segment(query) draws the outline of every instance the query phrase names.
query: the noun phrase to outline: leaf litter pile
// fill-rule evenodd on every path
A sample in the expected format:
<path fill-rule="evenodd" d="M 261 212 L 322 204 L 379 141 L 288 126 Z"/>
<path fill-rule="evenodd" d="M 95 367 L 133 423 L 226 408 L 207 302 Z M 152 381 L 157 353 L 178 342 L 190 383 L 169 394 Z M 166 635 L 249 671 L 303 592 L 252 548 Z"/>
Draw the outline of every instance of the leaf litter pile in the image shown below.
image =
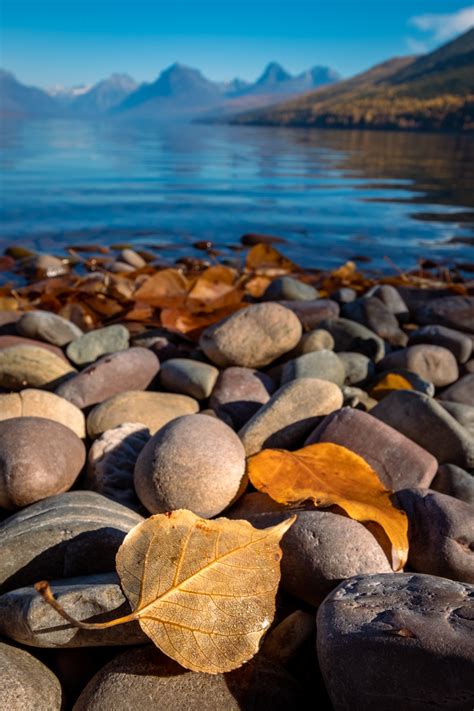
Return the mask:
<path fill-rule="evenodd" d="M 207 259 L 182 259 L 175 265 L 162 265 L 127 248 L 116 262 L 83 246 L 69 249 L 70 258 L 39 262 L 17 247 L 6 251 L 0 269 L 13 277 L 0 288 L 0 456 L 16 437 L 10 426 L 26 416 L 72 429 L 88 457 L 87 471 L 82 472 L 85 454 L 66 484 L 61 477 L 42 493 L 23 493 L 17 465 L 7 460 L 1 482 L 5 540 L 20 513 L 59 499 L 90 489 L 101 501 L 127 508 L 138 519 L 116 548 L 115 569 L 131 612 L 114 616 L 109 609 L 105 620 L 55 596 L 57 582 L 38 581 L 42 573 L 17 574 L 22 586 L 31 585 L 54 611 L 58 630 L 62 619 L 100 647 L 101 631 L 134 623 L 167 656 L 188 670 L 216 675 L 237 669 L 254 657 L 287 667 L 314 634 L 314 611 L 337 584 L 355 575 L 399 574 L 404 570 L 474 583 L 474 575 L 446 558 L 441 538 L 433 549 L 414 535 L 423 529 L 415 498 L 424 496 L 440 465 L 474 469 L 472 433 L 453 405 L 443 416 L 444 400 L 470 408 L 465 392 L 472 392 L 473 284 L 458 272 L 425 263 L 412 271 L 386 276 L 364 274 L 351 261 L 331 271 L 303 270 L 268 243 L 256 241 L 243 260 L 220 264 L 209 247 Z M 87 334 L 101 334 L 117 324 L 125 328 L 132 346 L 107 346 L 82 363 L 71 347 Z M 35 380 L 25 363 L 39 344 L 41 360 L 49 346 L 72 364 L 62 378 Z M 129 376 L 115 357 L 128 351 L 143 351 L 142 345 L 153 351 L 157 366 L 146 382 L 134 385 L 140 365 Z M 4 622 L 0 595 L 0 633 L 26 645 L 56 647 L 38 623 L 30 622 L 29 636 Z M 287 313 L 288 324 L 282 324 L 280 355 L 268 357 L 258 349 L 259 334 L 280 346 L 272 315 L 256 307 L 276 302 Z M 49 328 L 28 324 L 25 313 L 55 314 L 74 326 L 78 335 L 61 341 Z M 438 506 L 470 505 L 469 494 L 458 494 L 454 484 L 435 484 L 444 500 Z M 402 617 L 383 634 L 409 642 L 419 638 Z M 179 419 L 185 417 L 194 448 L 172 439 Z M 229 323 L 241 324 L 239 349 L 233 351 L 225 327 Z M 164 399 L 136 411 L 133 402 L 141 391 Z M 328 695 L 337 706 L 340 691 L 321 661 Z M 206 487 L 221 492 L 212 514 L 199 515 L 208 505 Z M 444 418 L 437 443 L 419 422 L 426 416 L 428 430 Z M 23 477 L 42 477 L 40 453 Z M 155 334 L 175 348 L 171 355 L 151 343 Z M 63 575 L 49 564 L 44 573 L 53 580 Z M 243 343 L 256 356 L 239 361 Z M 318 650 L 328 650 L 329 642 L 318 635 Z M 7 574 L 2 592 L 5 598 L 12 594 Z M 116 398 L 126 398 L 122 410 L 114 410 Z M 88 573 L 71 565 L 71 577 Z M 365 372 L 352 375 L 352 360 Z M 168 463 L 179 494 L 169 482 Z M 312 337 L 321 344 L 304 349 Z M 386 311 L 376 324 L 380 303 Z M 301 543 L 311 535 L 313 548 Z"/>

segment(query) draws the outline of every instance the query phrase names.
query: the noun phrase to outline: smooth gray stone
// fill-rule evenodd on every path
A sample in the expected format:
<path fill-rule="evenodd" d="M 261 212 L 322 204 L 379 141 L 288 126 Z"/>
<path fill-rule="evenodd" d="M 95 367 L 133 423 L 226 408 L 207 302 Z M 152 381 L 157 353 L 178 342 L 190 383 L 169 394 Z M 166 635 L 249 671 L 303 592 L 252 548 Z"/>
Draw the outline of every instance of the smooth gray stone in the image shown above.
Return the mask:
<path fill-rule="evenodd" d="M 60 711 L 63 707 L 61 686 L 56 676 L 42 663 L 28 652 L 0 641 L 0 700 L 2 709 L 10 711 Z"/>
<path fill-rule="evenodd" d="M 334 350 L 334 340 L 330 333 L 322 329 L 315 329 L 304 334 L 295 349 L 286 356 L 298 357 L 297 356 L 312 352 L 324 350 Z"/>
<path fill-rule="evenodd" d="M 360 323 L 375 332 L 377 335 L 395 346 L 405 346 L 409 337 L 400 329 L 397 318 L 381 300 L 375 297 L 363 297 L 344 305 L 342 309 L 342 316 Z"/>
<path fill-rule="evenodd" d="M 33 647 L 64 648 L 145 644 L 149 640 L 136 621 L 100 630 L 88 630 L 75 628 L 62 617 L 31 587 L 20 588 L 0 595 L 0 633 L 22 644 Z M 122 590 L 116 573 L 107 573 L 53 581 L 49 581 L 54 595 L 63 608 L 77 620 L 91 622 L 104 622 L 124 616 L 131 612 L 131 607 Z"/>
<path fill-rule="evenodd" d="M 304 377 L 307 378 L 316 378 L 334 383 L 340 387 L 343 385 L 345 378 L 345 369 L 343 363 L 333 351 L 329 350 L 321 350 L 304 354 L 285 363 L 282 369 L 281 380 L 282 385 L 292 380 Z"/>
<path fill-rule="evenodd" d="M 272 662 L 259 654 L 239 669 L 223 674 L 211 674 L 189 671 L 164 655 L 153 645 L 129 650 L 116 657 L 102 668 L 89 682 L 74 705 L 73 711 L 270 711 L 287 711 L 291 709 L 305 710 L 312 708 L 306 700 L 301 686 L 283 667 Z"/>
<path fill-rule="evenodd" d="M 37 310 L 24 313 L 18 321 L 16 327 L 19 334 L 34 339 L 38 339 L 60 347 L 83 335 L 82 330 L 72 322 L 60 316 L 50 312 Z"/>
<path fill-rule="evenodd" d="M 219 370 L 212 365 L 195 360 L 182 358 L 174 358 L 166 361 L 161 367 L 159 378 L 160 382 L 164 389 L 176 393 L 181 393 L 200 400 L 206 399 L 210 396 L 219 374 Z"/>
<path fill-rule="evenodd" d="M 269 400 L 276 388 L 275 384 L 270 376 L 257 370 L 238 367 L 232 367 L 222 370 L 212 392 L 209 404 L 219 418 L 237 430 L 244 426 L 249 419 Z"/>
<path fill-rule="evenodd" d="M 441 493 L 449 495 L 467 503 L 474 505 L 474 475 L 453 464 L 442 464 L 439 468 L 437 473 L 430 486 L 430 488 Z"/>
<path fill-rule="evenodd" d="M 428 344 L 419 344 L 395 351 L 385 356 L 378 366 L 380 370 L 402 369 L 414 372 L 426 381 L 432 383 L 436 387 L 443 387 L 455 382 L 459 376 L 458 366 L 455 358 L 451 352 L 444 347 Z"/>
<path fill-rule="evenodd" d="M 472 598 L 474 587 L 434 576 L 409 573 L 398 573 L 387 575 L 361 575 L 345 581 L 325 599 L 317 614 L 317 648 L 320 667 L 335 711 L 433 711 L 436 707 L 452 711 L 471 711 L 474 704 L 474 678 L 473 669 L 474 647 Z"/>
<path fill-rule="evenodd" d="M 32 584 L 42 579 L 56 579 L 114 571 L 116 552 L 126 534 L 136 525 L 144 520 L 139 514 L 94 492 L 88 491 L 75 491 L 51 497 L 31 505 L 3 521 L 0 527 L 0 549 L 4 552 L 0 559 L 0 588 L 1 592 Z"/>
<path fill-rule="evenodd" d="M 406 511 L 409 522 L 409 546 L 408 565 L 415 571 L 439 576 L 468 583 L 474 584 L 474 507 L 451 496 L 427 489 L 406 489 L 398 492 L 396 496 L 398 504 Z"/>
<path fill-rule="evenodd" d="M 305 301 L 318 299 L 319 295 L 318 291 L 312 286 L 289 276 L 283 276 L 275 279 L 269 284 L 262 297 L 262 301 L 295 300 L 301 300 Z"/>
<path fill-rule="evenodd" d="M 348 385 L 360 385 L 371 379 L 375 373 L 375 367 L 373 362 L 368 357 L 361 353 L 355 352 L 339 352 L 338 355 L 344 366 L 345 370 L 345 383 Z"/>
<path fill-rule="evenodd" d="M 299 318 L 304 330 L 312 330 L 318 327 L 324 319 L 333 319 L 339 316 L 340 309 L 338 304 L 330 299 L 316 299 L 311 301 L 291 300 L 283 300 L 278 303 L 289 309 Z"/>
<path fill-rule="evenodd" d="M 409 312 L 406 304 L 400 293 L 394 286 L 387 284 L 381 284 L 373 287 L 366 292 L 364 296 L 377 298 L 387 307 L 390 312 L 396 316 L 399 322 L 404 323 L 409 319 Z"/>
<path fill-rule="evenodd" d="M 465 375 L 446 389 L 439 395 L 439 399 L 443 401 L 446 400 L 470 406 L 474 406 L 474 373 Z"/>
<path fill-rule="evenodd" d="M 243 496 L 226 514 L 227 518 L 249 520 L 256 528 L 265 528 L 276 524 L 293 514 L 297 514 L 297 519 L 282 539 L 281 544 L 283 555 L 281 563 L 282 587 L 290 594 L 316 607 L 320 604 L 326 595 L 344 579 L 360 573 L 390 573 L 392 568 L 386 555 L 374 536 L 364 525 L 348 517 L 329 510 L 317 509 L 312 504 L 302 507 L 294 508 L 277 504 L 264 493 L 253 493 Z"/>
<path fill-rule="evenodd" d="M 349 287 L 341 287 L 335 291 L 330 294 L 330 298 L 340 304 L 340 305 L 354 301 L 357 297 L 357 292 L 353 289 Z"/>
<path fill-rule="evenodd" d="M 440 464 L 445 463 L 453 463 L 468 469 L 474 467 L 474 440 L 465 428 L 460 425 L 436 400 L 426 395 L 414 391 L 400 390 L 392 393 L 386 397 L 371 410 L 371 414 L 384 422 L 414 441 L 436 457 Z"/>
<path fill-rule="evenodd" d="M 409 337 L 408 345 L 413 345 L 423 343 L 438 345 L 443 347 L 451 351 L 459 363 L 464 363 L 469 360 L 473 349 L 472 342 L 468 335 L 459 331 L 440 325 L 426 325 L 412 332 Z"/>
<path fill-rule="evenodd" d="M 345 351 L 353 351 L 362 353 L 376 362 L 380 361 L 385 356 L 385 345 L 384 340 L 375 333 L 360 323 L 344 318 L 337 318 L 322 321 L 319 326 L 328 331 L 333 336 L 335 343 L 334 349 L 336 352 Z"/>
<path fill-rule="evenodd" d="M 427 325 L 438 324 L 470 333 L 474 333 L 474 296 L 448 296 L 442 298 L 431 300 L 417 308 L 415 314 L 415 318 L 418 323 Z"/>
<path fill-rule="evenodd" d="M 135 269 L 139 269 L 146 266 L 146 262 L 140 254 L 133 250 L 129 248 L 124 248 L 120 254 L 121 261 L 130 265 Z"/>
<path fill-rule="evenodd" d="M 439 402 L 448 413 L 455 419 L 469 432 L 472 437 L 474 437 L 474 406 L 470 406 L 462 403 L 449 401 L 450 400 L 439 399 Z"/>
<path fill-rule="evenodd" d="M 66 352 L 69 359 L 75 364 L 80 366 L 92 363 L 104 355 L 121 351 L 128 348 L 130 336 L 127 328 L 120 324 L 115 324 L 107 327 L 97 329 L 84 334 L 68 345 Z"/>

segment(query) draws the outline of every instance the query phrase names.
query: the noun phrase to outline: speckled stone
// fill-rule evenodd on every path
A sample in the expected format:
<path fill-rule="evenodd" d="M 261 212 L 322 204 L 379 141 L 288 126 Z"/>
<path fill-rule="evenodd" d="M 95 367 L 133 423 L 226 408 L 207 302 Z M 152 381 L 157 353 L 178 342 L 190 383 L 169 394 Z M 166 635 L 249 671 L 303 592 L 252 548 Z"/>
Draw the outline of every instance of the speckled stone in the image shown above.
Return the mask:
<path fill-rule="evenodd" d="M 0 420 L 5 420 L 17 417 L 40 417 L 56 421 L 72 430 L 78 437 L 84 438 L 86 434 L 85 429 L 85 417 L 81 410 L 66 400 L 50 392 L 37 389 L 24 389 L 18 393 L 0 394 Z"/>
<path fill-rule="evenodd" d="M 249 419 L 269 400 L 276 388 L 275 384 L 271 377 L 254 369 L 231 367 L 221 371 L 211 395 L 210 405 L 218 417 L 237 430 L 244 426 Z"/>
<path fill-rule="evenodd" d="M 42 663 L 26 651 L 4 643 L 0 641 L 0 700 L 2 708 L 9 711 L 62 711 L 62 689 L 57 677 Z"/>

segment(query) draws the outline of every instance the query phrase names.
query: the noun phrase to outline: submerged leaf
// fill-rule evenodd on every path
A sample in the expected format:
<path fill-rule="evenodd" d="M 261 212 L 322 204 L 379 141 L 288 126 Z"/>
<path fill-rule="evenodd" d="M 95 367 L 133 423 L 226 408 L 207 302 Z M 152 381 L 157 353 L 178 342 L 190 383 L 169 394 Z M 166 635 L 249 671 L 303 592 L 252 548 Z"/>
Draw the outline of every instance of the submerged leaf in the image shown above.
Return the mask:
<path fill-rule="evenodd" d="M 125 617 L 102 623 L 86 623 L 75 620 L 55 600 L 47 582 L 37 583 L 35 587 L 54 608 L 72 624 L 85 629 L 102 629 L 137 619 L 144 631 L 162 651 L 188 669 L 210 673 L 220 673 L 236 669 L 255 655 L 262 637 L 272 622 L 275 610 L 275 597 L 280 578 L 281 551 L 279 541 L 295 520 L 295 516 L 267 529 L 256 529 L 247 521 L 221 519 L 205 520 L 186 510 L 178 510 L 170 513 L 154 515 L 136 526 L 126 536 L 117 554 L 116 563 L 123 589 L 134 611 Z"/>
<path fill-rule="evenodd" d="M 401 569 L 406 562 L 408 551 L 408 523 L 406 514 L 394 506 L 390 499 L 390 493 L 386 490 L 375 472 L 363 458 L 345 447 L 331 443 L 318 443 L 303 448 L 294 452 L 266 449 L 250 458 L 248 462 L 248 473 L 251 483 L 260 491 L 264 492 L 279 503 L 294 504 L 311 499 L 316 506 L 338 505 L 352 518 L 359 521 L 374 521 L 384 529 L 392 545 L 392 564 L 395 570 Z"/>

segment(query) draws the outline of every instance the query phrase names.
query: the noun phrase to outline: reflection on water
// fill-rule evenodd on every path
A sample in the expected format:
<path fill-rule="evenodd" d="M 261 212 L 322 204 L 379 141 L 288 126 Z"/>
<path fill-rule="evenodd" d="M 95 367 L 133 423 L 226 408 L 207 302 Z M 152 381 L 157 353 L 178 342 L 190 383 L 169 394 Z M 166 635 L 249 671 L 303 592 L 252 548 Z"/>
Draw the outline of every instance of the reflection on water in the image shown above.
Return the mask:
<path fill-rule="evenodd" d="M 468 136 L 191 125 L 163 125 L 51 120 L 3 124 L 0 137 L 2 152 L 1 240 L 6 243 L 16 240 L 38 249 L 47 250 L 80 241 L 121 242 L 162 245 L 171 256 L 190 251 L 190 243 L 207 238 L 220 247 L 236 243 L 243 232 L 254 231 L 278 234 L 288 239 L 287 252 L 307 265 L 331 266 L 356 254 L 369 255 L 376 266 L 385 267 L 385 254 L 401 267 L 412 266 L 419 255 L 467 261 L 471 249 L 464 238 L 474 233 L 474 140 Z"/>

